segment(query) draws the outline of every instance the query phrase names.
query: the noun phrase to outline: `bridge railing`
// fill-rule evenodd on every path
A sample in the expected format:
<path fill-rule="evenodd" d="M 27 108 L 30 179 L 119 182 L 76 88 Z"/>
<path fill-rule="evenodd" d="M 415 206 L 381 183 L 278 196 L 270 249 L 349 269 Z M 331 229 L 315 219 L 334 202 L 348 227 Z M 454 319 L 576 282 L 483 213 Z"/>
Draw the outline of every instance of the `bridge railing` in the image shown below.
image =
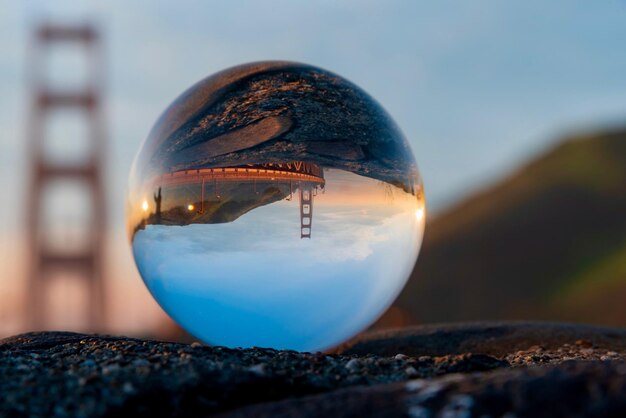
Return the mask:
<path fill-rule="evenodd" d="M 322 185 L 326 183 L 323 177 L 310 174 L 303 172 L 280 170 L 273 168 L 233 167 L 186 170 L 179 171 L 162 175 L 155 179 L 153 183 L 159 186 L 168 186 L 182 184 L 187 184 L 200 183 L 207 180 L 230 181 L 266 180 L 273 181 L 295 181 L 308 182 Z"/>

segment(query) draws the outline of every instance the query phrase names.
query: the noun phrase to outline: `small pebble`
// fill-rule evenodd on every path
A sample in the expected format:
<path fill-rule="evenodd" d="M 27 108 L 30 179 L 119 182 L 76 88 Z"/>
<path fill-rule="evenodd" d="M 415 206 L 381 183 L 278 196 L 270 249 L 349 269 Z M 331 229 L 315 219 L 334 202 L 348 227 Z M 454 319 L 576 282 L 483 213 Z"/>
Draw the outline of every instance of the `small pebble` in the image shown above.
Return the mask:
<path fill-rule="evenodd" d="M 574 343 L 578 346 L 580 346 L 584 348 L 589 348 L 593 346 L 593 344 L 591 341 L 585 340 L 578 340 Z M 565 345 L 567 345 L 566 343 Z"/>
<path fill-rule="evenodd" d="M 108 375 L 114 372 L 119 370 L 120 368 L 119 364 L 113 363 L 115 364 L 112 364 L 102 367 L 102 374 L 104 375 Z"/>
<path fill-rule="evenodd" d="M 258 363 L 260 364 L 257 364 L 248 368 L 247 370 L 253 373 L 261 376 L 266 374 L 266 370 L 267 368 L 266 364 L 262 363 Z"/>
<path fill-rule="evenodd" d="M 420 390 L 426 385 L 426 381 L 424 380 L 414 380 L 407 382 L 405 385 L 405 389 L 410 392 L 412 392 Z"/>
<path fill-rule="evenodd" d="M 346 369 L 347 369 L 353 372 L 359 370 L 361 367 L 361 362 L 357 359 L 354 358 L 350 360 L 345 364 Z"/>
<path fill-rule="evenodd" d="M 418 372 L 417 371 L 414 367 L 410 366 L 405 369 L 405 374 L 410 377 L 413 377 L 418 376 Z"/>
<path fill-rule="evenodd" d="M 475 402 L 472 396 L 471 396 L 464 394 L 460 394 L 452 397 L 451 402 L 451 403 L 454 407 L 463 409 L 467 409 L 471 408 L 474 404 Z"/>
<path fill-rule="evenodd" d="M 135 367 L 146 367 L 150 366 L 150 362 L 148 360 L 141 358 L 137 359 L 135 359 L 132 364 Z"/>
<path fill-rule="evenodd" d="M 136 390 L 131 382 L 125 382 L 123 386 L 122 387 L 122 391 L 127 394 L 133 393 Z"/>
<path fill-rule="evenodd" d="M 94 360 L 88 359 L 81 363 L 81 366 L 86 367 L 94 367 L 96 366 L 96 362 Z"/>

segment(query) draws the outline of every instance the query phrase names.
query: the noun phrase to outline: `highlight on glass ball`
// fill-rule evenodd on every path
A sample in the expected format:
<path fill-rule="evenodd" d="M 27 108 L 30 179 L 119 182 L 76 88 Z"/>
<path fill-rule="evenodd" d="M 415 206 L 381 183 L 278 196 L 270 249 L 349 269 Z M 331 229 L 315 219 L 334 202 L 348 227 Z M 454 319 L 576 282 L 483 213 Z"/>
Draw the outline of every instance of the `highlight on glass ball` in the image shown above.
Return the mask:
<path fill-rule="evenodd" d="M 425 211 L 421 178 L 408 143 L 387 112 L 363 90 L 338 75 L 313 66 L 289 62 L 258 62 L 227 69 L 197 83 L 176 99 L 160 117 L 136 156 L 130 176 L 127 222 L 135 263 L 147 287 L 164 310 L 187 331 L 209 344 L 237 347 L 255 346 L 310 351 L 329 349 L 368 327 L 392 304 L 410 275 L 422 241 Z"/>

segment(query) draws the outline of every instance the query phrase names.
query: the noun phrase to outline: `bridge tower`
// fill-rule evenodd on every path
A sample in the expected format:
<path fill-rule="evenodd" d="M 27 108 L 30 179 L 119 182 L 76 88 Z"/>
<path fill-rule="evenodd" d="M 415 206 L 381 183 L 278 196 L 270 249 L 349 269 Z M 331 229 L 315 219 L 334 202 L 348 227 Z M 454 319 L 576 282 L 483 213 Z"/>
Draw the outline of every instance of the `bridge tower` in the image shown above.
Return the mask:
<path fill-rule="evenodd" d="M 104 309 L 103 282 L 103 257 L 105 217 L 105 197 L 102 174 L 102 157 L 105 145 L 105 130 L 101 104 L 102 72 L 102 53 L 99 32 L 89 24 L 63 25 L 43 23 L 36 28 L 31 48 L 29 67 L 32 89 L 31 115 L 28 127 L 28 136 L 31 178 L 27 209 L 28 247 L 30 252 L 28 281 L 26 292 L 26 315 L 30 329 L 41 329 L 46 327 L 46 294 L 49 288 L 50 279 L 55 274 L 72 274 L 79 277 L 87 290 L 84 317 L 90 330 L 102 330 Z M 49 215 L 45 207 L 44 193 L 50 193 L 52 183 L 59 184 L 80 184 L 88 212 L 89 221 L 81 232 L 81 245 L 65 245 L 52 237 L 44 222 Z M 58 116 L 59 111 L 69 112 L 84 122 L 85 134 L 79 138 L 88 150 L 79 162 L 59 162 L 49 157 L 50 147 L 49 120 Z M 80 51 L 86 70 L 84 84 L 69 87 L 56 85 L 49 80 L 48 65 L 53 54 L 66 51 L 70 48 Z"/>
<path fill-rule="evenodd" d="M 304 183 L 299 187 L 300 197 L 300 209 L 301 231 L 301 238 L 311 238 L 311 234 L 313 211 L 313 188 L 310 184 Z"/>

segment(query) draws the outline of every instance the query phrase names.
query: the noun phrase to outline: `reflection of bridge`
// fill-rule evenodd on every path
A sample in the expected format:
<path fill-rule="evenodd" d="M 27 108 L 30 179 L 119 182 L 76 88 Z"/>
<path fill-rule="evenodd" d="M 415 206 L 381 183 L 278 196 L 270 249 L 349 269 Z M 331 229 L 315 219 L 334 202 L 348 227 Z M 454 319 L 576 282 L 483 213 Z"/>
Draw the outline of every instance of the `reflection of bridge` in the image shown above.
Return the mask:
<path fill-rule="evenodd" d="M 320 170 L 317 176 L 306 172 L 290 171 L 272 168 L 264 168 L 261 166 L 250 166 L 248 167 L 230 167 L 205 169 L 183 170 L 159 176 L 154 182 L 160 186 L 169 186 L 184 185 L 196 183 L 202 183 L 208 180 L 229 181 L 239 182 L 240 181 L 260 180 L 279 181 L 290 181 L 307 182 L 319 185 L 324 185 L 325 181 Z"/>
<path fill-rule="evenodd" d="M 159 188 L 159 194 L 162 187 L 173 187 L 194 184 L 201 185 L 201 207 L 199 213 L 204 212 L 204 200 L 205 184 L 214 182 L 217 189 L 217 183 L 228 182 L 255 182 L 289 182 L 291 192 L 294 182 L 299 190 L 301 230 L 301 238 L 311 238 L 311 234 L 313 207 L 313 199 L 318 187 L 324 187 L 325 181 L 322 168 L 314 164 L 301 162 L 249 165 L 245 166 L 184 170 L 163 174 L 155 179 L 154 186 Z M 191 210 L 195 209 L 193 205 L 190 205 Z M 161 206 L 159 201 L 156 206 Z M 158 218 L 161 213 L 156 213 Z M 291 194 L 287 200 L 291 200 Z"/>

